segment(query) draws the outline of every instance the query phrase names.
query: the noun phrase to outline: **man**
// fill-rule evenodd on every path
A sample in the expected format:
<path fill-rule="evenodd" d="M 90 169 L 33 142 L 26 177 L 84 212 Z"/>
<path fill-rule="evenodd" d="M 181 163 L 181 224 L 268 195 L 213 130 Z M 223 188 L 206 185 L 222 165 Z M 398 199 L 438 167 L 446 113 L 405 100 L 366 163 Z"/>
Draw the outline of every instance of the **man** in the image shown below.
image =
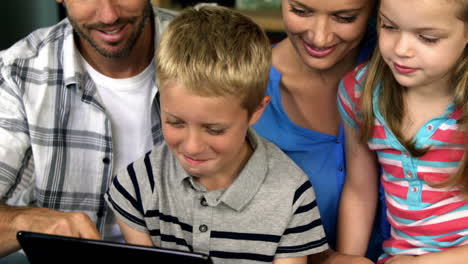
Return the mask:
<path fill-rule="evenodd" d="M 15 238 L 17 230 L 24 230 L 96 239 L 118 240 L 121 236 L 112 214 L 107 207 L 103 196 L 114 173 L 142 155 L 162 140 L 160 128 L 159 109 L 154 78 L 153 54 L 161 32 L 174 15 L 168 11 L 152 7 L 149 0 L 130 0 L 122 1 L 100 0 L 55 0 L 66 7 L 68 18 L 49 28 L 36 31 L 10 48 L 0 52 L 0 256 L 4 256 L 20 248 Z M 13 206 L 12 199 L 21 200 L 26 206 Z"/>

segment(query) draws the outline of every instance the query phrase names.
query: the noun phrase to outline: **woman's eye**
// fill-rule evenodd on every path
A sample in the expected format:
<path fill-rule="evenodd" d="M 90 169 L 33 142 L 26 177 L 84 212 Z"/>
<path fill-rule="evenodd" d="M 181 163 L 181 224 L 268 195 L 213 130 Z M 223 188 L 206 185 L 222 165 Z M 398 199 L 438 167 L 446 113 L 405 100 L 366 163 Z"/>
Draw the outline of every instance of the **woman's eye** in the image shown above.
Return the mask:
<path fill-rule="evenodd" d="M 305 16 L 308 14 L 308 10 L 307 12 L 306 10 L 293 7 L 292 8 L 291 6 L 290 11 L 293 13 L 299 16 Z"/>

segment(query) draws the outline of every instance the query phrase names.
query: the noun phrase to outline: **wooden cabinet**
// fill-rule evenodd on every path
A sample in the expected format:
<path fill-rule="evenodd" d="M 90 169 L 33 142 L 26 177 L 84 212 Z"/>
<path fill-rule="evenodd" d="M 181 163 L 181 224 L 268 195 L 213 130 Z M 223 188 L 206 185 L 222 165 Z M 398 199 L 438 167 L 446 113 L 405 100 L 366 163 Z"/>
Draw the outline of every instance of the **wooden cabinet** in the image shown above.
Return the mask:
<path fill-rule="evenodd" d="M 245 11 L 241 10 L 241 12 L 250 17 L 263 28 L 268 32 L 283 32 L 284 28 L 283 23 L 281 17 L 281 10 L 268 10 L 264 11 L 260 10 L 256 11 Z M 151 0 L 155 5 L 159 7 L 173 9 L 177 9 L 171 2 L 171 0 Z"/>

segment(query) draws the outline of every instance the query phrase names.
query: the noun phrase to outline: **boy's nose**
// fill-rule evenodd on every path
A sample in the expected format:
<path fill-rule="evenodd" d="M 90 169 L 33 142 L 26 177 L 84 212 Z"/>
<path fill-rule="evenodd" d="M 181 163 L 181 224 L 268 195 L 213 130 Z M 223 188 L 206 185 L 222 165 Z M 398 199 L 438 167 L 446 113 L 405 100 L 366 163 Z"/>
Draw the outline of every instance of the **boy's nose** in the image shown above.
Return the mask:
<path fill-rule="evenodd" d="M 190 131 L 186 134 L 186 138 L 184 140 L 184 150 L 185 154 L 193 156 L 199 154 L 203 151 L 204 147 L 203 146 L 204 144 L 201 136 L 199 132 L 194 131 Z"/>

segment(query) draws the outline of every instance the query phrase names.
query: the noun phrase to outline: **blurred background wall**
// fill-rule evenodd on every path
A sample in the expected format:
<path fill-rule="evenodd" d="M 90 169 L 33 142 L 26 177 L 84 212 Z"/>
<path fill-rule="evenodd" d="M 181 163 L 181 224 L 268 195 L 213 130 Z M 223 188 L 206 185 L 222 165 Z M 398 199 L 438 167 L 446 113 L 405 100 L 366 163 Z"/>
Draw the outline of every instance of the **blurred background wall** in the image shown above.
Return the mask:
<path fill-rule="evenodd" d="M 56 23 L 64 16 L 62 8 L 55 0 L 0 0 L 0 8 L 1 12 L 0 19 L 0 50 L 6 49 L 18 40 L 24 37 L 37 28 L 50 26 Z"/>

